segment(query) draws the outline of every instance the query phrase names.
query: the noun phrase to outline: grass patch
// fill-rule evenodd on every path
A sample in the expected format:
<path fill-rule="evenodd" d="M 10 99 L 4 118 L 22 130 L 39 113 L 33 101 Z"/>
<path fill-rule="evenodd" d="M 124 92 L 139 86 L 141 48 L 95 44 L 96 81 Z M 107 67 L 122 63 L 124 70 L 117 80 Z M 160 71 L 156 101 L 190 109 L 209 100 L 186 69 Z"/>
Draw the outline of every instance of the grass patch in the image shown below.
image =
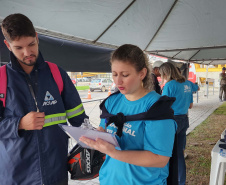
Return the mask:
<path fill-rule="evenodd" d="M 89 86 L 76 86 L 76 89 L 79 90 L 88 90 L 89 88 Z"/>
<path fill-rule="evenodd" d="M 226 103 L 222 104 L 219 108 L 214 111 L 214 114 L 222 115 L 226 115 L 226 110 L 225 112 L 226 108 L 226 104 L 224 104 Z"/>
<path fill-rule="evenodd" d="M 208 185 L 209 183 L 211 164 L 211 151 L 214 146 L 216 143 L 220 138 L 221 134 L 226 127 L 225 121 L 226 119 L 226 103 L 224 103 L 215 111 L 203 122 L 198 126 L 188 135 L 187 136 L 187 146 L 185 151 L 188 155 L 188 158 L 184 161 L 186 161 L 187 169 L 187 177 L 186 184 L 189 185 Z M 225 183 L 226 185 L 226 181 L 225 179 Z"/>

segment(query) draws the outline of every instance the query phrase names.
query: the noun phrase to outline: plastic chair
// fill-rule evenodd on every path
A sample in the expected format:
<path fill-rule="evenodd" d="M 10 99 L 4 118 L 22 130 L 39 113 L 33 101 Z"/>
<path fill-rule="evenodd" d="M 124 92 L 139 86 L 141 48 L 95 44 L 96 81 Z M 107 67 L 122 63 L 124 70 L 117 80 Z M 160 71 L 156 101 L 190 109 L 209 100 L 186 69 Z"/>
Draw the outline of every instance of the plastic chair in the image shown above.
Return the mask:
<path fill-rule="evenodd" d="M 226 129 L 222 132 L 221 137 L 221 139 L 224 139 L 224 137 L 226 134 Z"/>
<path fill-rule="evenodd" d="M 218 141 L 214 147 L 211 152 L 211 166 L 210 181 L 209 185 L 224 185 L 225 174 L 226 166 L 226 150 L 219 147 L 219 144 L 225 144 L 225 143 L 218 140 Z"/>

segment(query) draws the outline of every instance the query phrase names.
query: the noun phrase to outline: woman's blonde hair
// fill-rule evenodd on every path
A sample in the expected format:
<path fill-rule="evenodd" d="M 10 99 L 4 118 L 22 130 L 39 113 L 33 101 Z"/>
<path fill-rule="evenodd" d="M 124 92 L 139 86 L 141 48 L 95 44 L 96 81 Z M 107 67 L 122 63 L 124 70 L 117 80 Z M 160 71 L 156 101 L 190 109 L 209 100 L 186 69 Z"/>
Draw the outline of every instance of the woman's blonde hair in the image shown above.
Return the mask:
<path fill-rule="evenodd" d="M 166 79 L 167 83 L 168 82 L 171 80 L 176 80 L 176 81 L 181 83 L 185 82 L 185 77 L 183 77 L 172 63 L 168 62 L 167 62 L 163 64 L 162 64 L 159 69 L 159 72 L 161 75 L 162 80 L 163 78 Z"/>
<path fill-rule="evenodd" d="M 121 46 L 112 53 L 110 62 L 111 64 L 116 60 L 118 60 L 125 63 L 129 63 L 134 66 L 137 72 L 139 72 L 144 68 L 148 69 L 147 70 L 147 73 L 145 77 L 142 81 L 143 81 L 143 87 L 148 90 L 153 90 L 153 84 L 151 76 L 151 67 L 148 61 L 149 60 L 146 54 L 138 47 L 134 45 L 128 44 L 126 44 Z"/>

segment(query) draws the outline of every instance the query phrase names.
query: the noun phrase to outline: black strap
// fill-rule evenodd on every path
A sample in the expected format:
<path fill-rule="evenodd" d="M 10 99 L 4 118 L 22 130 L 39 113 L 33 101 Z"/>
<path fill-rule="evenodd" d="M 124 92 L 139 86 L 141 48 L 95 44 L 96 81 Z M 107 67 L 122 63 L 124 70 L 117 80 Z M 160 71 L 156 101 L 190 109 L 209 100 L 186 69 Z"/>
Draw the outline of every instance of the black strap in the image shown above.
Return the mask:
<path fill-rule="evenodd" d="M 175 100 L 175 98 L 173 97 L 161 96 L 158 101 L 155 102 L 147 112 L 126 116 L 122 113 L 121 112 L 116 115 L 110 114 L 107 110 L 105 106 L 105 103 L 106 99 L 100 104 L 100 108 L 102 111 L 102 115 L 101 113 L 100 118 L 105 118 L 106 120 L 106 126 L 105 128 L 112 123 L 114 123 L 116 127 L 118 127 L 116 135 L 117 134 L 120 138 L 122 135 L 123 124 L 127 121 L 146 120 L 159 120 L 170 119 L 174 119 L 174 112 L 171 106 Z M 120 92 L 118 92 L 112 94 L 117 94 Z"/>
<path fill-rule="evenodd" d="M 39 110 L 36 97 L 35 93 L 33 89 L 31 81 L 27 74 L 25 75 L 28 86 L 32 96 L 35 102 L 36 107 L 37 111 L 38 113 L 39 111 Z M 35 70 L 35 87 L 37 93 L 37 84 L 38 72 L 39 71 Z"/>

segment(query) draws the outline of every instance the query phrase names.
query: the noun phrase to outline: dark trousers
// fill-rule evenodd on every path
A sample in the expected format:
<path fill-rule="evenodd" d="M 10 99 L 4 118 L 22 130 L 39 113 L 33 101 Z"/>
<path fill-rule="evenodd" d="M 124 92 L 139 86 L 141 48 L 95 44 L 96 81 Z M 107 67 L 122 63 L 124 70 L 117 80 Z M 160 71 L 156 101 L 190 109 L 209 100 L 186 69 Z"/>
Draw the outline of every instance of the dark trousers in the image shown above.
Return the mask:
<path fill-rule="evenodd" d="M 178 126 L 177 130 L 178 140 L 178 149 L 177 147 L 178 153 L 178 184 L 181 185 L 185 185 L 186 179 L 186 166 L 184 156 L 184 152 L 186 145 L 186 132 L 189 126 L 189 122 L 188 117 L 187 115 L 176 115 L 175 118 L 176 121 Z"/>
<path fill-rule="evenodd" d="M 222 99 L 222 95 L 223 95 L 223 99 L 225 102 L 226 98 L 226 85 L 220 85 L 219 99 L 223 100 Z"/>
<path fill-rule="evenodd" d="M 64 179 L 64 180 L 56 184 L 57 185 L 68 185 L 68 179 Z"/>

